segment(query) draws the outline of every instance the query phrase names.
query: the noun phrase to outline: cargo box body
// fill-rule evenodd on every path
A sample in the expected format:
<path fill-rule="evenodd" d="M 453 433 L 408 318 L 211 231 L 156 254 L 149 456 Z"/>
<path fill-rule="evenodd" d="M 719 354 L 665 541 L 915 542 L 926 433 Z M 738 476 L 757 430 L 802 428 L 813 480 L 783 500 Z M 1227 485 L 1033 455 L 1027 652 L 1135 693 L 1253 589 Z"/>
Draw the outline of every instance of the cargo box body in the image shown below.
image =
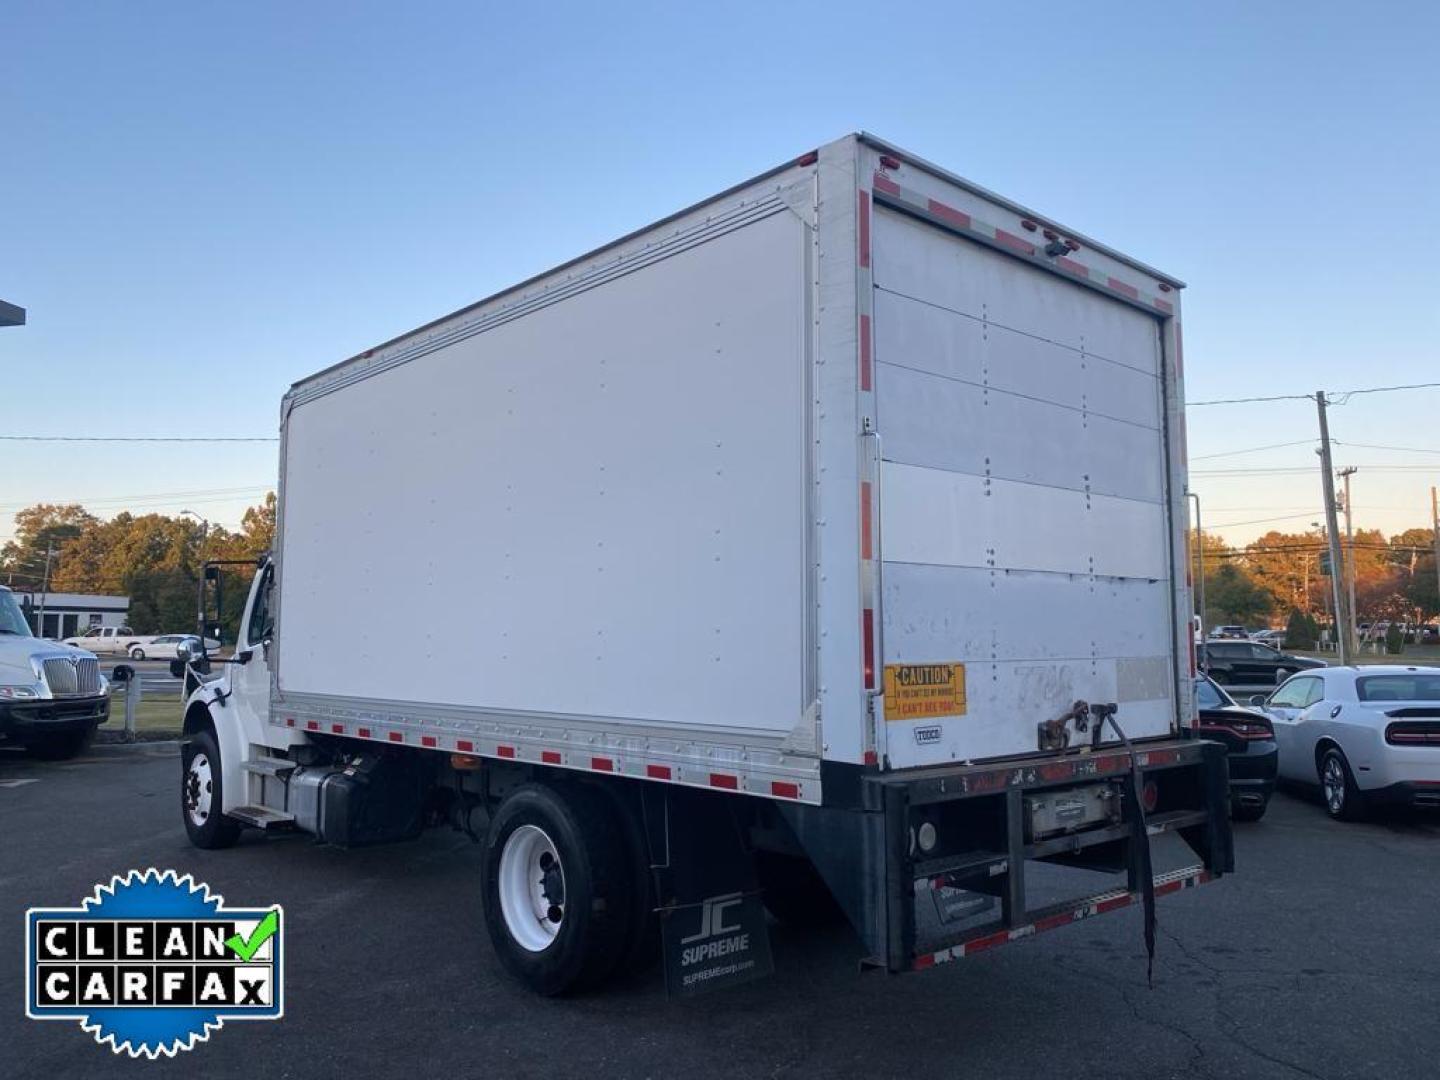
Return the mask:
<path fill-rule="evenodd" d="M 848 137 L 581 259 L 297 383 L 284 401 L 271 723 L 815 803 L 825 801 L 821 764 L 890 770 L 1037 754 L 1036 728 L 1080 700 L 1114 702 L 1132 740 L 1172 735 L 1190 710 L 1178 283 L 867 136 Z"/>

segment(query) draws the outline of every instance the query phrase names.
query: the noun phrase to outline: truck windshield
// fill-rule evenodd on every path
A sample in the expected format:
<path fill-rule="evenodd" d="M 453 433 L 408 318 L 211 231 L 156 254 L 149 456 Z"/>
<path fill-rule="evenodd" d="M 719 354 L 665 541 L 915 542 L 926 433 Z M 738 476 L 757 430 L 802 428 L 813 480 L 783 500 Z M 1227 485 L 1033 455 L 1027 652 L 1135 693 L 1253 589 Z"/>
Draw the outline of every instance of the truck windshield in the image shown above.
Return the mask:
<path fill-rule="evenodd" d="M 31 636 L 30 628 L 21 610 L 12 593 L 8 591 L 0 591 L 0 634 L 8 634 L 26 637 Z"/>

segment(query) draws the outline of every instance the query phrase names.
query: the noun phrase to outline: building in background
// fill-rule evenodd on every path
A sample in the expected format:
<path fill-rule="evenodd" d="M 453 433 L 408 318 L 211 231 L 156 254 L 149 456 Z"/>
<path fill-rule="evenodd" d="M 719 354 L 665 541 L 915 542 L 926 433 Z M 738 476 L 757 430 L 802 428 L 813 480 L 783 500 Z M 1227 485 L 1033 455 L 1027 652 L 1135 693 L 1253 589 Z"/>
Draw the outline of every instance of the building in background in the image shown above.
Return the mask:
<path fill-rule="evenodd" d="M 93 626 L 122 626 L 126 624 L 130 601 L 128 596 L 113 596 L 34 591 L 13 589 L 15 597 L 25 611 L 34 633 L 43 638 L 58 640 L 83 633 Z"/>

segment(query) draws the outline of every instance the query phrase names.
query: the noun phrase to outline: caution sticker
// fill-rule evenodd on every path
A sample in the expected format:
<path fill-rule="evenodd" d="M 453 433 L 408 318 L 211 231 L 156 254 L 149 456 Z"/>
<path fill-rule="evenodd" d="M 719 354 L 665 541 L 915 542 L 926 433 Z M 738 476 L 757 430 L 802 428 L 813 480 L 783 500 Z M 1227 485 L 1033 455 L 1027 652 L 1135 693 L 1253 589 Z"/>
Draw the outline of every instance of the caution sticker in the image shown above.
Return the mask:
<path fill-rule="evenodd" d="M 886 721 L 905 721 L 964 715 L 966 711 L 965 667 L 963 663 L 932 663 L 922 664 L 886 665 L 884 669 L 884 713 Z"/>

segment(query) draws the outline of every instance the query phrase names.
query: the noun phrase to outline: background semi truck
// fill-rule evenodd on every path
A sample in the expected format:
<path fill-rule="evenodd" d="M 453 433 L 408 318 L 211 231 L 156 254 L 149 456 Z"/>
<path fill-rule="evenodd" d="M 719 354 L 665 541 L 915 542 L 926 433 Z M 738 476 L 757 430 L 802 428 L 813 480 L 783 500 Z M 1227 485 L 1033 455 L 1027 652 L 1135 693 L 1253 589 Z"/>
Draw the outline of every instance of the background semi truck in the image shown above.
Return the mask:
<path fill-rule="evenodd" d="M 182 798 L 186 828 L 199 846 L 224 847 L 245 827 L 303 829 L 338 845 L 402 839 L 441 821 L 484 834 L 484 917 L 500 961 L 541 993 L 595 984 L 663 946 L 669 985 L 684 992 L 765 972 L 764 911 L 801 922 L 843 913 L 876 967 L 914 970 L 1208 880 L 1232 868 L 1223 748 L 1189 737 L 1193 651 L 1185 540 L 1180 282 L 868 135 L 838 140 L 608 246 L 295 383 L 282 404 L 277 546 L 255 575 L 232 660 L 192 657 Z M 1187 859 L 1152 858 L 1151 840 L 1170 834 Z M 348 634 L 378 618 L 407 636 Z"/>

